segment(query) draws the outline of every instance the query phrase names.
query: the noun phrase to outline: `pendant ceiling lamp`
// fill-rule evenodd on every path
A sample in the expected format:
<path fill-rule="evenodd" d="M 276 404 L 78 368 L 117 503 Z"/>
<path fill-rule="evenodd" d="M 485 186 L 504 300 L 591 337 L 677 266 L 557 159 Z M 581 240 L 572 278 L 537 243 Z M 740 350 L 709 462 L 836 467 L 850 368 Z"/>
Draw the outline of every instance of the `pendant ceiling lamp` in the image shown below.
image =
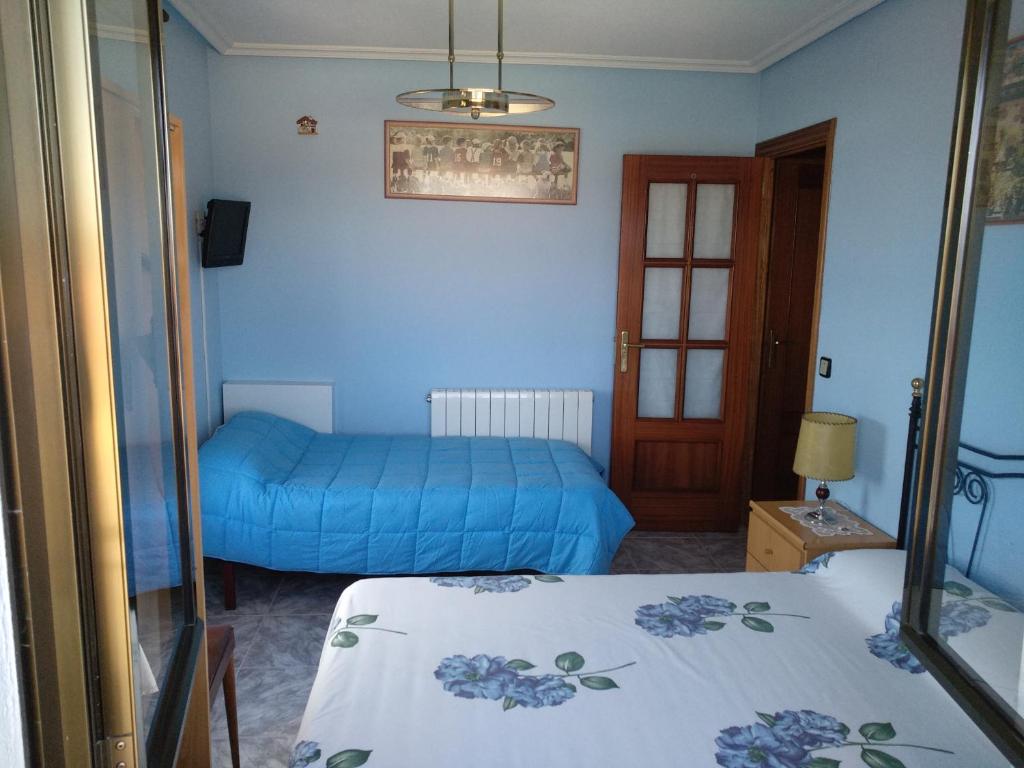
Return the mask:
<path fill-rule="evenodd" d="M 502 90 L 503 35 L 503 0 L 498 0 L 498 43 L 497 47 L 498 79 L 497 88 L 458 88 L 454 86 L 454 65 L 455 61 L 453 20 L 454 12 L 454 0 L 449 0 L 448 6 L 449 14 L 449 88 L 415 90 L 399 94 L 396 98 L 397 102 L 405 106 L 427 110 L 470 115 L 474 120 L 483 117 L 499 117 L 511 114 L 521 114 L 545 110 L 554 106 L 554 100 L 534 94 Z"/>

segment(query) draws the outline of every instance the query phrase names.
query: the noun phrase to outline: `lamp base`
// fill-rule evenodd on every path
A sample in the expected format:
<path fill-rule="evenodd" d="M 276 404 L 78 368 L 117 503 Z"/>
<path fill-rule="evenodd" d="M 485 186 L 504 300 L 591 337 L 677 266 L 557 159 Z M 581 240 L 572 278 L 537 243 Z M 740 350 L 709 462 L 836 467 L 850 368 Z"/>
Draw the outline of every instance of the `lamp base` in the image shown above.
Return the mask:
<path fill-rule="evenodd" d="M 805 518 L 809 520 L 818 521 L 827 524 L 835 524 L 838 519 L 835 514 L 826 504 L 830 495 L 830 491 L 826 481 L 821 481 L 815 492 L 816 497 L 819 502 L 818 507 L 806 513 Z"/>

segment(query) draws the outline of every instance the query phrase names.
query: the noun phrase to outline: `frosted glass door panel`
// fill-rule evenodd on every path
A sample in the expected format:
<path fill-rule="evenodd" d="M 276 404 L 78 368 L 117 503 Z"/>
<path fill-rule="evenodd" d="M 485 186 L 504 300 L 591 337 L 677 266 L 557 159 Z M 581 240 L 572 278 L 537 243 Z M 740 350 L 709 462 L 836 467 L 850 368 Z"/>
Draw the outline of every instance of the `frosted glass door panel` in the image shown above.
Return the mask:
<path fill-rule="evenodd" d="M 681 301 L 682 295 L 683 270 L 678 268 L 646 268 L 645 273 L 642 318 L 642 337 L 646 339 L 678 339 L 679 335 Z"/>
<path fill-rule="evenodd" d="M 730 184 L 698 184 L 697 189 L 694 241 L 694 259 L 730 259 L 732 251 L 733 227 L 733 218 L 735 187 Z"/>
<path fill-rule="evenodd" d="M 721 401 L 724 355 L 724 349 L 692 349 L 687 352 L 684 396 L 683 417 L 689 419 L 718 419 L 721 415 Z"/>
<path fill-rule="evenodd" d="M 685 251 L 687 196 L 687 185 L 675 183 L 651 183 L 649 189 L 646 252 L 646 259 L 683 259 Z"/>
<path fill-rule="evenodd" d="M 730 268 L 693 268 L 691 276 L 691 293 L 688 332 L 689 340 L 724 340 L 726 332 L 726 318 L 729 294 Z"/>
<path fill-rule="evenodd" d="M 678 350 L 670 349 L 642 349 L 640 359 L 639 384 L 637 416 L 643 418 L 674 418 L 675 411 Z"/>

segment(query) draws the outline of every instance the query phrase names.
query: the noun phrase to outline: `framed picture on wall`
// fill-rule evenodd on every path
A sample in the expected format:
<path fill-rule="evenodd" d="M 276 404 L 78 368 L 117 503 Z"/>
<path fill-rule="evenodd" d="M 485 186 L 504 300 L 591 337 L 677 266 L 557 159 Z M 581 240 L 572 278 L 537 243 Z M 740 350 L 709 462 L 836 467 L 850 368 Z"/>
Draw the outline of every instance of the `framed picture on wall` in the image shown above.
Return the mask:
<path fill-rule="evenodd" d="M 389 198 L 410 198 L 576 205 L 580 132 L 578 128 L 467 124 L 452 122 L 385 121 L 385 196 Z"/>
<path fill-rule="evenodd" d="M 990 181 L 987 223 L 1024 223 L 1024 36 L 1012 40 L 1007 44 L 1003 80 L 997 117 L 995 142 L 999 150 L 994 156 Z"/>

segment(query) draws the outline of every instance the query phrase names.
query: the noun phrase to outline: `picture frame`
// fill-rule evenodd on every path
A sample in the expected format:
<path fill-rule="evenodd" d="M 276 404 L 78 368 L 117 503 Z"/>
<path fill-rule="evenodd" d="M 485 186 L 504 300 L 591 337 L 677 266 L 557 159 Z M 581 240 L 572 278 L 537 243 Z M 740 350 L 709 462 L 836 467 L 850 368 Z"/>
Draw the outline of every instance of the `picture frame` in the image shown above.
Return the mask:
<path fill-rule="evenodd" d="M 575 205 L 577 201 L 580 129 L 573 128 L 509 125 L 487 125 L 447 122 L 389 121 L 385 122 L 384 140 L 385 154 L 384 182 L 386 198 L 528 203 L 539 204 Z"/>
<path fill-rule="evenodd" d="M 988 213 L 986 219 L 986 224 L 1015 224 L 1024 223 L 1024 35 L 1010 40 L 1006 45 L 1002 85 L 999 95 L 998 112 L 996 123 L 995 141 L 1001 150 L 992 160 L 991 172 L 988 179 Z"/>

